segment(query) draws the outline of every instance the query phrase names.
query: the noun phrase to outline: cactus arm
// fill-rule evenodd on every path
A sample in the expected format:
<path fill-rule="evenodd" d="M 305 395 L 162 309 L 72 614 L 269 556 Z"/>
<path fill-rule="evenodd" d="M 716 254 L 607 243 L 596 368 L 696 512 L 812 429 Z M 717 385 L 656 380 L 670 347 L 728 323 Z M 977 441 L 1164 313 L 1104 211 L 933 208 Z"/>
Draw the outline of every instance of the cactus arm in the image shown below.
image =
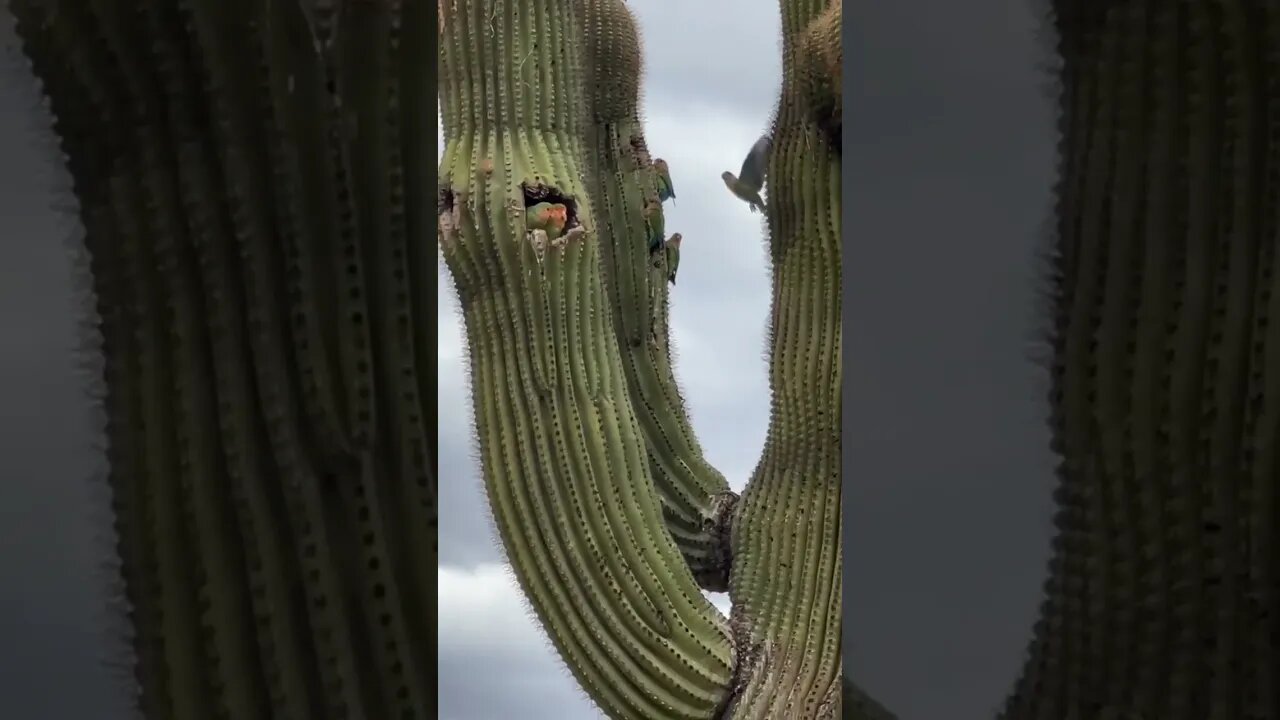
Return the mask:
<path fill-rule="evenodd" d="M 415 272 L 401 274 L 373 249 L 423 246 L 426 210 L 404 211 L 402 131 L 421 155 L 428 124 L 401 125 L 399 113 L 417 124 L 430 100 L 429 87 L 409 68 L 421 55 L 370 29 L 398 27 L 405 37 L 431 38 L 427 11 L 398 16 L 394 4 L 367 5 L 346 25 L 328 25 L 345 48 L 353 35 L 375 37 L 390 57 L 367 75 L 377 90 L 360 97 L 365 115 L 391 115 L 377 146 L 339 132 L 332 109 L 349 90 L 325 85 L 343 61 L 319 58 L 302 6 L 290 2 L 57 3 L 12 1 L 22 41 L 49 98 L 84 220 L 103 338 L 112 505 L 131 624 L 133 665 L 140 686 L 139 709 L 147 719 L 429 717 L 436 706 L 430 675 L 435 544 L 434 446 L 417 397 L 406 391 L 422 371 L 405 349 L 415 321 L 407 297 L 425 297 L 432 270 L 419 253 Z M 355 175 L 343 160 L 353 156 L 382 162 L 361 165 L 358 179 L 380 195 L 344 196 Z M 368 273 L 383 275 L 397 295 L 354 296 Z M 373 344 L 360 338 L 366 324 L 393 367 L 369 363 Z M 371 207 L 388 219 L 388 229 L 359 223 Z M 429 185 L 418 169 L 405 184 L 421 195 Z"/>
<path fill-rule="evenodd" d="M 581 85 L 582 49 L 575 3 L 570 0 L 513 3 L 481 0 L 441 4 L 441 97 L 446 145 L 441 165 L 440 245 L 458 291 L 468 342 L 475 415 L 486 488 L 499 532 L 523 591 L 574 676 L 606 713 L 617 718 L 709 718 L 727 691 L 733 657 L 725 621 L 702 594 L 663 523 L 659 498 L 650 479 L 643 438 L 631 402 L 599 268 L 599 236 L 580 170 L 587 147 Z M 524 229 L 525 207 L 543 199 L 569 208 L 567 233 L 549 242 Z"/>
<path fill-rule="evenodd" d="M 592 107 L 588 130 L 587 174 L 589 195 L 594 199 L 609 303 L 630 395 L 645 441 L 651 472 L 660 497 L 667 528 L 702 588 L 719 591 L 726 590 L 729 571 L 727 524 L 737 497 L 721 474 L 706 461 L 690 423 L 671 363 L 668 316 L 669 287 L 665 252 L 651 253 L 643 212 L 647 201 L 658 201 L 657 173 L 651 166 L 638 107 L 642 57 L 635 19 L 621 0 L 585 0 L 581 3 L 586 63 L 585 84 Z"/>
<path fill-rule="evenodd" d="M 738 505 L 733 527 L 733 573 L 731 581 L 735 641 L 746 658 L 739 664 L 735 695 L 726 717 L 836 717 L 841 691 L 841 459 L 841 268 L 840 155 L 809 116 L 797 77 L 797 45 L 802 31 L 828 6 L 817 0 L 782 0 L 783 91 L 774 125 L 766 212 L 774 270 L 770 354 L 771 419 L 764 453 Z"/>

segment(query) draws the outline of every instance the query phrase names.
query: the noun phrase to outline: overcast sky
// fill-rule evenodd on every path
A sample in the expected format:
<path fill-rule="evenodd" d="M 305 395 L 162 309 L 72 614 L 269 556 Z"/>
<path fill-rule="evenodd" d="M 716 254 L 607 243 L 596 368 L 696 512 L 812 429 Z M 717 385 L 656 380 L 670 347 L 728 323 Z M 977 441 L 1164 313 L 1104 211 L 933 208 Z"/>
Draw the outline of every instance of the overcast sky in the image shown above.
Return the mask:
<path fill-rule="evenodd" d="M 989 720 L 1012 687 L 1037 613 L 1051 533 L 1051 460 L 1048 454 L 1046 378 L 1029 359 L 1037 337 L 1035 252 L 1043 243 L 1054 157 L 1053 104 L 1044 91 L 1046 48 L 1031 10 L 1047 0 L 896 0 L 892 2 L 845 2 L 846 68 L 854 94 L 846 100 L 846 177 L 850 183 L 843 217 L 850 242 L 845 253 L 845 541 L 846 669 L 904 720 Z"/>
<path fill-rule="evenodd" d="M 846 462 L 847 669 L 905 720 L 986 720 L 1012 684 L 1035 612 L 1049 538 L 1049 469 L 1041 376 L 1027 358 L 1032 331 L 1033 252 L 1048 207 L 1053 119 L 1034 66 L 1041 57 L 1029 8 L 1041 0 L 847 2 L 850 95 L 846 155 L 853 199 L 843 220 L 854 242 L 845 254 L 847 359 Z M 8 67 L 0 76 L 0 328 L 17 328 L 0 343 L 0 691 L 7 719 L 123 718 L 111 678 L 101 670 L 104 575 L 109 568 L 96 535 L 107 520 L 88 480 L 100 467 L 93 415 L 78 368 L 77 304 L 66 241 L 75 238 L 76 222 L 50 208 L 65 198 L 65 184 L 32 88 Z M 769 119 L 779 75 L 777 0 L 630 0 L 645 33 L 645 126 L 652 151 L 670 161 L 679 199 L 667 207 L 669 230 L 683 232 L 681 279 L 672 300 L 679 373 L 699 435 L 712 460 L 739 488 L 758 457 L 768 417 L 763 353 L 768 291 L 759 218 L 725 191 L 717 175 L 736 166 Z M 469 422 L 441 422 L 440 684 L 443 720 L 596 718 L 528 615 L 495 547 L 473 457 L 457 314 L 447 274 L 440 273 L 440 414 Z M 8 58 L 14 50 L 5 15 L 0 39 Z"/>
<path fill-rule="evenodd" d="M 677 4 L 664 0 L 632 0 L 629 4 L 638 17 L 644 45 L 643 116 L 650 152 L 668 161 L 678 197 L 665 205 L 667 231 L 682 233 L 680 277 L 672 299 L 677 376 L 685 392 L 695 429 L 712 463 L 740 490 L 760 455 L 768 418 L 765 334 L 770 291 L 761 218 L 726 190 L 719 176 L 726 169 L 736 173 L 753 142 L 767 128 L 780 82 L 779 16 L 777 0 L 705 0 Z M 441 422 L 439 433 L 441 449 L 440 668 L 441 720 L 484 720 L 507 717 L 554 720 L 585 720 L 599 717 L 536 626 L 503 561 L 485 503 L 471 437 L 460 319 L 450 279 L 441 261 L 439 300 L 439 416 L 457 416 L 467 407 L 468 423 Z M 505 680 L 495 687 L 494 674 Z"/>

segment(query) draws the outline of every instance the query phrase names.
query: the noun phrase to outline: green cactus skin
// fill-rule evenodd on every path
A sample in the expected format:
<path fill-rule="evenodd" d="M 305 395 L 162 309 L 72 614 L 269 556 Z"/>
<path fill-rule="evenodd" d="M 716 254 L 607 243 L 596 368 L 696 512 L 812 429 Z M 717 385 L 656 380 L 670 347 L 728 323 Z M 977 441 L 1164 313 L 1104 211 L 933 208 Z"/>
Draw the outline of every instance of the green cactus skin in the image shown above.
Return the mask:
<path fill-rule="evenodd" d="M 1276 292 L 1277 113 L 1280 103 L 1280 7 L 1241 0 L 1063 2 L 1055 5 L 1062 60 L 1063 137 L 1053 276 L 1055 309 L 1052 414 L 1055 450 L 1060 455 L 1057 532 L 1042 611 L 1025 668 L 1001 716 L 1009 720 L 1141 717 L 1168 720 L 1280 717 L 1276 685 L 1276 489 L 1280 409 L 1273 398 L 1280 380 L 1280 292 Z"/>
<path fill-rule="evenodd" d="M 637 109 L 640 52 L 634 21 L 620 0 L 457 0 L 442 5 L 441 95 L 447 144 L 441 166 L 440 243 L 457 291 L 466 327 L 476 421 L 487 491 L 502 541 L 525 594 L 572 673 L 604 712 L 615 718 L 836 718 L 841 712 L 840 615 L 840 156 L 812 121 L 798 89 L 792 55 L 801 31 L 827 7 L 819 2 L 783 2 L 787 77 L 778 118 L 770 217 L 775 273 L 771 432 L 766 454 L 740 503 L 702 458 L 676 388 L 668 354 L 665 260 L 648 255 L 643 208 L 657 193 Z M 563 240 L 549 242 L 524 228 L 524 207 L 543 200 L 566 204 L 572 215 Z M 701 598 L 697 581 L 712 587 L 726 572 L 736 606 L 730 623 Z"/>
<path fill-rule="evenodd" d="M 651 473 L 662 501 L 668 529 L 698 582 L 707 590 L 726 591 L 730 564 L 727 527 L 737 497 L 721 474 L 706 462 L 687 416 L 672 366 L 668 334 L 669 290 L 666 253 L 649 251 L 649 238 L 643 214 L 646 203 L 658 203 L 657 181 L 638 114 L 639 80 L 641 76 L 640 43 L 634 19 L 622 0 L 582 0 L 586 65 L 584 74 L 587 96 L 592 105 L 587 162 L 588 190 L 595 203 L 601 236 L 608 239 L 601 246 L 613 322 L 632 399 L 649 454 Z"/>
<path fill-rule="evenodd" d="M 340 18 L 322 3 L 192 0 L 176 2 L 11 0 L 19 34 L 52 107 L 84 223 L 103 338 L 112 508 L 128 601 L 139 710 L 149 720 L 434 718 L 436 507 L 434 427 L 419 387 L 435 374 L 434 340 L 425 332 L 435 271 L 427 234 L 432 224 L 428 196 L 431 88 L 421 72 L 436 51 L 429 10 L 420 3 L 346 3 Z"/>

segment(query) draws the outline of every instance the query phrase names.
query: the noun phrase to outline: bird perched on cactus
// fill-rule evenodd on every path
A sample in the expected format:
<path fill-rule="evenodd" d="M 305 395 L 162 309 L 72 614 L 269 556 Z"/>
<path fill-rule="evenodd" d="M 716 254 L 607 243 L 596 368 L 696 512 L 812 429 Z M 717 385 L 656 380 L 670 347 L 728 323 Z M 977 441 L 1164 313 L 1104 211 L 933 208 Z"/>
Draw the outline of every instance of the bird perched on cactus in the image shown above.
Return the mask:
<path fill-rule="evenodd" d="M 557 239 L 564 230 L 567 223 L 567 207 L 562 204 L 541 202 L 526 209 L 526 227 L 529 231 L 542 230 L 547 233 L 547 239 L 552 240 Z"/>
<path fill-rule="evenodd" d="M 738 197 L 748 202 L 751 212 L 764 209 L 764 202 L 759 193 L 764 183 L 772 142 L 770 136 L 762 136 L 755 143 L 744 160 L 739 174 L 735 177 L 733 173 L 726 171 L 721 176 L 727 187 Z"/>
<path fill-rule="evenodd" d="M 658 192 L 660 202 L 664 202 L 668 199 L 673 199 L 676 197 L 667 162 L 662 159 L 654 159 L 652 165 L 658 176 Z"/>
<path fill-rule="evenodd" d="M 679 263 L 680 250 L 679 250 L 682 239 L 681 233 L 673 233 L 666 241 L 664 247 L 666 255 L 668 270 L 668 280 L 673 286 L 676 281 L 676 275 Z"/>
<path fill-rule="evenodd" d="M 649 241 L 648 250 L 652 254 L 662 247 L 665 234 L 665 225 L 661 203 L 651 200 L 644 205 L 643 215 L 648 232 Z"/>

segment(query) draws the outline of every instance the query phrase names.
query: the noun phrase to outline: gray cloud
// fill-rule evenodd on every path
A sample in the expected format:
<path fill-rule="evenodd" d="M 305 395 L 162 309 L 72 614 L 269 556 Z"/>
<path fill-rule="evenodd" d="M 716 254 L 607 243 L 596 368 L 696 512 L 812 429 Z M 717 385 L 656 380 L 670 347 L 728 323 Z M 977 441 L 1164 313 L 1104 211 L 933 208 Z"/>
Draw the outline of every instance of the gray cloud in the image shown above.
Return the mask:
<path fill-rule="evenodd" d="M 1044 50 L 1026 0 L 957 3 L 913 1 L 846 4 L 851 92 L 845 161 L 853 167 L 846 220 L 856 230 L 845 259 L 848 384 L 845 445 L 854 462 L 846 467 L 846 633 L 851 647 L 845 669 L 905 720 L 990 718 L 1015 680 L 1036 613 L 1047 560 L 1052 476 L 1046 425 L 1045 379 L 1027 359 L 1034 330 L 1035 256 L 1048 210 L 1054 145 L 1052 105 L 1042 90 Z"/>
<path fill-rule="evenodd" d="M 757 131 L 762 130 L 781 83 L 780 15 L 778 3 L 770 0 L 746 0 L 736 3 L 726 0 L 676 3 L 647 0 L 628 4 L 639 20 L 644 51 L 645 75 L 642 87 L 643 97 L 651 112 L 658 107 L 670 107 L 683 112 L 686 118 L 707 114 L 717 118 L 725 114 L 750 118 L 764 108 L 764 114 L 754 123 Z"/>
<path fill-rule="evenodd" d="M 0 354 L 0 572 L 0 695 L 4 700 L 4 716 L 18 720 L 44 720 L 48 718 L 125 718 L 128 680 L 104 662 L 118 649 L 109 641 L 112 631 L 123 631 L 120 618 L 106 612 L 111 554 L 102 540 L 110 524 L 96 479 L 103 468 L 96 449 L 99 438 L 82 348 L 83 278 L 73 274 L 69 249 L 78 227 L 75 217 L 51 208 L 69 202 L 68 184 L 35 84 L 20 57 L 7 11 L 0 10 L 0 150 L 4 171 L 0 173 L 0 322 L 5 337 Z"/>

